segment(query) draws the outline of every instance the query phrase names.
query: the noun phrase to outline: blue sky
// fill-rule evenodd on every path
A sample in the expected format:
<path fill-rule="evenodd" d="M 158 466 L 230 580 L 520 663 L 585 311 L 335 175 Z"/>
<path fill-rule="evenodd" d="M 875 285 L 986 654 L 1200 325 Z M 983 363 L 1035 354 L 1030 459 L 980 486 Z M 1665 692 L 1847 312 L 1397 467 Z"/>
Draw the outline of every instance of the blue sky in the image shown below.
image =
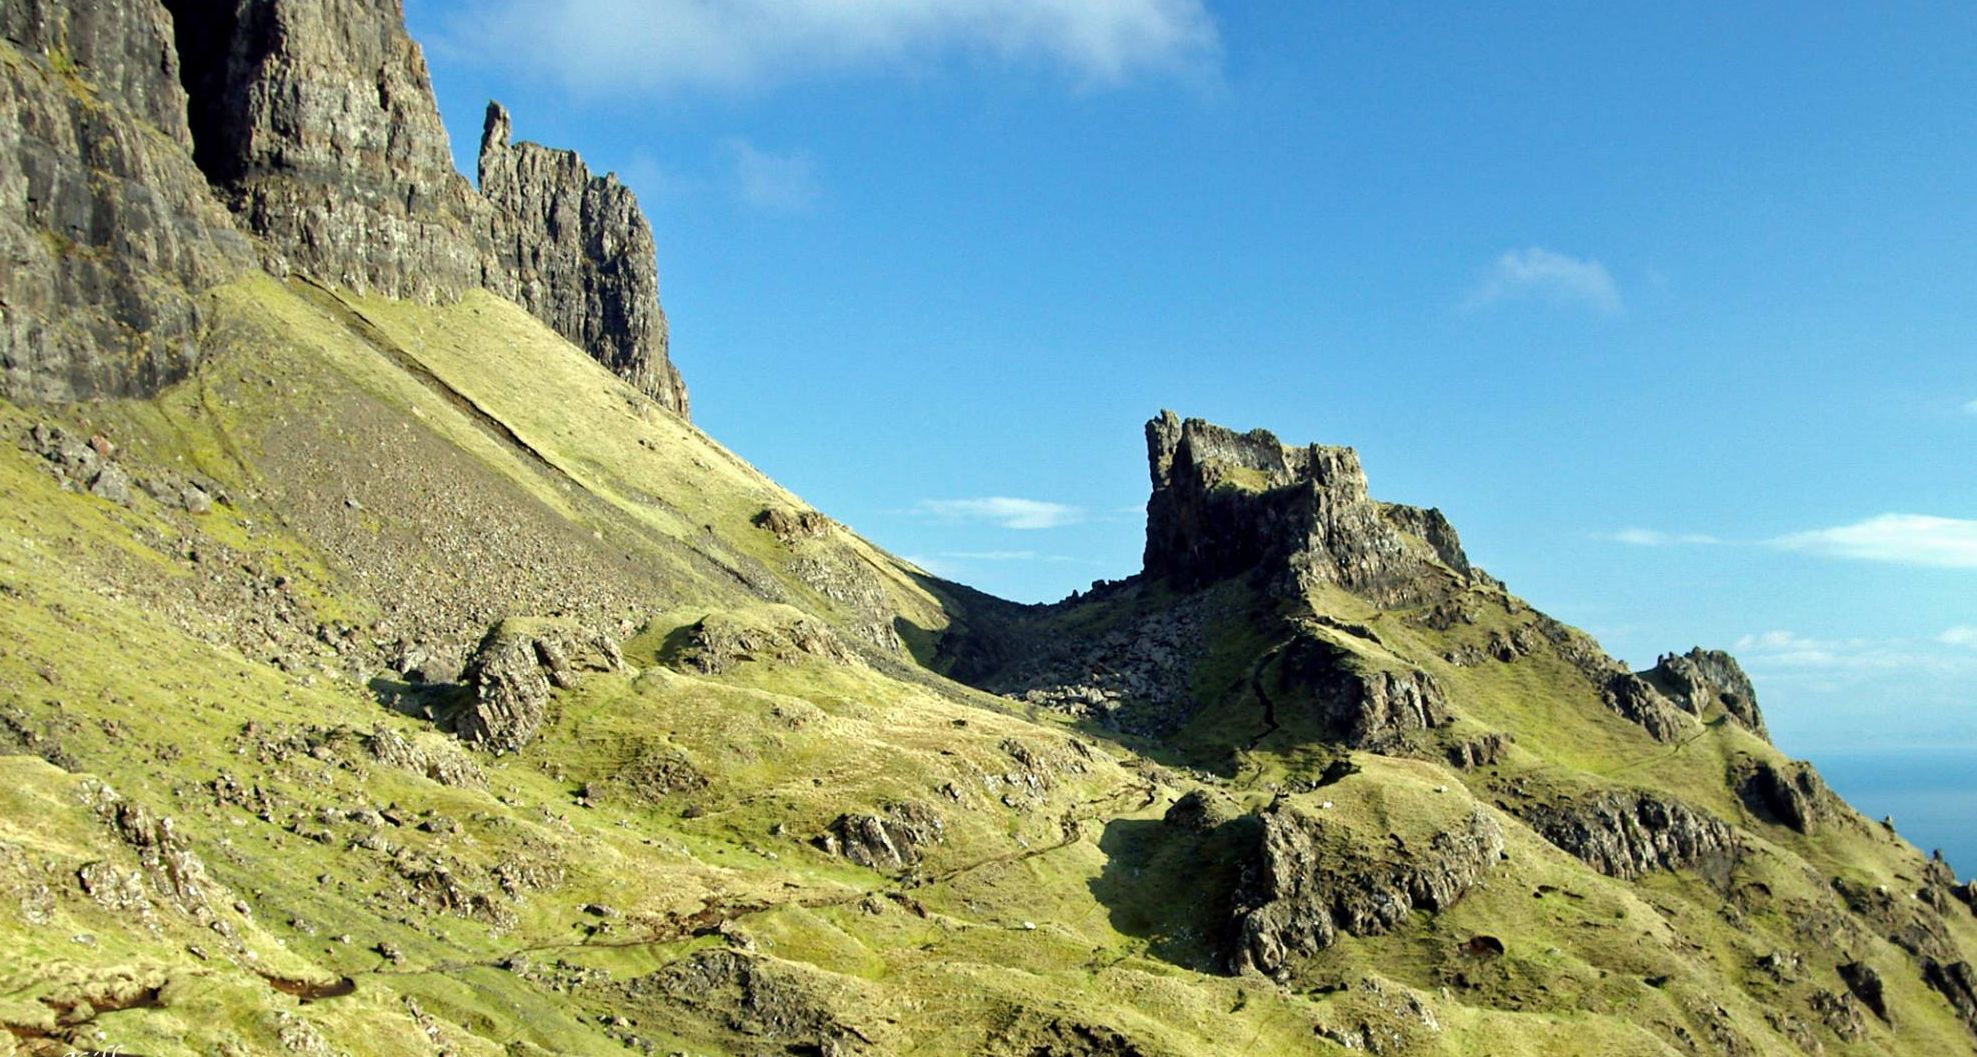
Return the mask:
<path fill-rule="evenodd" d="M 701 426 L 790 488 L 886 547 L 989 591 L 1033 601 L 1137 570 L 1147 487 L 1141 424 L 1160 408 L 1359 450 L 1379 497 L 1443 508 L 1477 559 L 1539 607 L 1591 631 L 1636 666 L 1695 644 L 1732 648 L 1754 674 L 1779 743 L 1793 753 L 1977 742 L 1977 64 L 1977 8 L 1951 4 L 1439 4 L 1178 0 L 407 0 L 463 167 L 469 171 L 486 99 L 508 103 L 519 136 L 577 150 L 630 183 L 653 218 L 674 345 Z"/>

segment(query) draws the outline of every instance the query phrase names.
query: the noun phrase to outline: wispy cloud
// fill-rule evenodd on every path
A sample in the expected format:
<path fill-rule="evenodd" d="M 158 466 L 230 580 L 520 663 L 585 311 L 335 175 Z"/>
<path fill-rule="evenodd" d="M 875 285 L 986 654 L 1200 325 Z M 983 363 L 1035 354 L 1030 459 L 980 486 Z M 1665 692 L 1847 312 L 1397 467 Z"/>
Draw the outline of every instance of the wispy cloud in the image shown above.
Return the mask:
<path fill-rule="evenodd" d="M 757 90 L 845 72 L 925 68 L 959 59 L 1054 68 L 1087 85 L 1116 85 L 1144 75 L 1198 75 L 1219 65 L 1217 28 L 1202 0 L 654 0 L 497 0 L 451 19 L 440 44 L 459 54 L 518 66 L 584 92 L 648 91 L 665 93 L 692 89 Z"/>
<path fill-rule="evenodd" d="M 1939 568 L 1977 568 L 1977 521 L 1915 514 L 1888 513 L 1847 525 L 1790 534 L 1767 541 L 1770 545 L 1789 550 L 1831 557 Z"/>
<path fill-rule="evenodd" d="M 1721 539 L 1707 534 L 1697 533 L 1674 533 L 1642 528 L 1628 528 L 1616 532 L 1599 534 L 1599 538 L 1635 546 L 1658 547 L 1681 545 L 1710 545 L 1722 543 Z"/>
<path fill-rule="evenodd" d="M 731 167 L 736 192 L 743 201 L 756 208 L 773 212 L 805 212 L 814 205 L 821 191 L 816 175 L 814 162 L 808 154 L 801 152 L 777 153 L 760 149 L 745 139 L 734 137 L 724 141 L 723 150 Z"/>
<path fill-rule="evenodd" d="M 990 522 L 1005 528 L 1030 530 L 1052 528 L 1085 520 L 1086 512 L 1080 507 L 1032 499 L 995 496 L 991 497 L 919 501 L 915 508 L 918 513 L 945 520 Z"/>
<path fill-rule="evenodd" d="M 1618 285 L 1599 260 L 1578 258 L 1539 247 L 1504 252 L 1489 268 L 1480 282 L 1464 301 L 1464 308 L 1475 309 L 1506 301 L 1535 300 L 1612 314 L 1624 307 Z"/>
<path fill-rule="evenodd" d="M 1977 398 L 1964 403 L 1961 407 L 1963 413 L 1977 417 Z"/>

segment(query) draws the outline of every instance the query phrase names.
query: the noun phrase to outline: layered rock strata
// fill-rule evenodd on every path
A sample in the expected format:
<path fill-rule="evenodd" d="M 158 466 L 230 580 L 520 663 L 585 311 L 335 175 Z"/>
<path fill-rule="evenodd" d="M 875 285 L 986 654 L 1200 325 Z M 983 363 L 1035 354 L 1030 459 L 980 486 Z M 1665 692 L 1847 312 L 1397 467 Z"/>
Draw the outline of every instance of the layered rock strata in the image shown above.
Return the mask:
<path fill-rule="evenodd" d="M 197 359 L 201 314 L 195 293 L 253 267 L 253 249 L 212 196 L 190 153 L 193 143 L 169 15 L 155 4 L 101 4 L 66 0 L 13 0 L 0 6 L 0 35 L 5 41 L 0 69 L 0 257 L 8 263 L 0 269 L 0 395 L 22 400 L 55 401 L 144 394 L 180 379 Z"/>
<path fill-rule="evenodd" d="M 509 619 L 492 627 L 468 660 L 464 676 L 472 700 L 454 722 L 461 739 L 499 753 L 517 751 L 530 742 L 547 717 L 552 690 L 574 688 L 585 671 L 613 671 L 623 667 L 623 658 L 615 642 L 603 635 L 559 620 Z"/>
<path fill-rule="evenodd" d="M 260 237 L 265 263 L 276 275 L 294 271 L 335 284 L 394 297 L 451 300 L 479 283 L 481 253 L 475 243 L 473 191 L 455 169 L 421 51 L 405 31 L 399 0 L 166 0 L 173 16 L 182 74 L 189 96 L 194 158 L 248 232 Z"/>
<path fill-rule="evenodd" d="M 1645 792 L 1622 793 L 1612 792 L 1560 804 L 1531 804 L 1519 811 L 1524 821 L 1550 842 L 1608 876 L 1630 881 L 1655 870 L 1699 869 L 1708 874 L 1724 874 L 1742 852 L 1742 842 L 1730 826 L 1707 813 L 1677 801 Z"/>

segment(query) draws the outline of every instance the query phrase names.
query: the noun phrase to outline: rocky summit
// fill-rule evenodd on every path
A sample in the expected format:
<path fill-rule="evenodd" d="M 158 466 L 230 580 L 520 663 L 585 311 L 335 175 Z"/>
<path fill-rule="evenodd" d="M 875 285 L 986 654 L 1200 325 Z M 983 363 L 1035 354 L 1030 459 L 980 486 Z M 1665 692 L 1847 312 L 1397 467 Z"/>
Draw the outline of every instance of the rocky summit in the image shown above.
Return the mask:
<path fill-rule="evenodd" d="M 0 4 L 0 309 L 0 1055 L 982 1055 L 986 1057 L 1182 1057 L 1186 1055 L 1933 1055 L 1977 1052 L 1977 895 L 1944 864 L 1859 813 L 1770 742 L 1752 683 L 1728 653 L 1695 647 L 1634 671 L 1473 564 L 1441 512 L 1374 499 L 1355 452 L 1160 413 L 1145 425 L 1150 482 L 1143 569 L 1047 606 L 1016 605 L 940 579 L 811 508 L 690 424 L 659 303 L 654 234 L 627 188 L 570 153 L 515 139 L 508 111 L 488 106 L 477 189 L 455 172 L 423 62 L 394 0 L 7 0 Z"/>

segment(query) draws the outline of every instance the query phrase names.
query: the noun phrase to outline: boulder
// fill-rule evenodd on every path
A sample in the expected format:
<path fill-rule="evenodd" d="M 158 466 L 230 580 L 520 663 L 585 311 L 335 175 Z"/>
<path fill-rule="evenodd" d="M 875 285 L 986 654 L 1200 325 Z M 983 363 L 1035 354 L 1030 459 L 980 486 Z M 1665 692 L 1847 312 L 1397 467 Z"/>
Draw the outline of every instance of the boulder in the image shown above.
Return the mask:
<path fill-rule="evenodd" d="M 914 801 L 889 804 L 877 815 L 849 813 L 838 816 L 814 842 L 820 849 L 859 865 L 882 871 L 900 870 L 918 864 L 925 848 L 943 842 L 945 833 L 943 820 L 931 809 Z"/>

